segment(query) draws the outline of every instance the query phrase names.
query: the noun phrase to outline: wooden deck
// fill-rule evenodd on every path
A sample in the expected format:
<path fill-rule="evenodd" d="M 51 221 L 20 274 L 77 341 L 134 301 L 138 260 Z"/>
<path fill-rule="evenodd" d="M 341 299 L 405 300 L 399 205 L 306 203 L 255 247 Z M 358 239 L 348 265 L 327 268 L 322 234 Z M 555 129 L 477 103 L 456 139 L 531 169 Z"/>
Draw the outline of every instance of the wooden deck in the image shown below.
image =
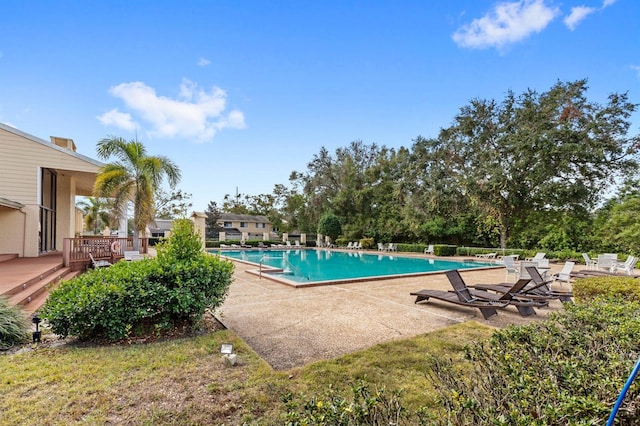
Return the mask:
<path fill-rule="evenodd" d="M 10 255 L 0 255 L 0 295 L 8 298 L 10 304 L 21 306 L 27 313 L 32 314 L 43 305 L 51 289 L 57 285 L 61 280 L 69 279 L 77 275 L 80 271 L 73 271 L 68 267 L 64 267 L 62 253 L 51 253 L 35 258 L 20 258 Z"/>

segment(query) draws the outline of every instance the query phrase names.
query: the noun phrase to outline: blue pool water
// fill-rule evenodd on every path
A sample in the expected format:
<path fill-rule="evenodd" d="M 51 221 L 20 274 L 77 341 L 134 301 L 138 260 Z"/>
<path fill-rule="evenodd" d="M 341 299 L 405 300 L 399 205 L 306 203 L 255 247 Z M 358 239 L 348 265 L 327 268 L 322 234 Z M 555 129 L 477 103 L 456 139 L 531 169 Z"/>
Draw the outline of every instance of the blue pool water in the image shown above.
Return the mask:
<path fill-rule="evenodd" d="M 454 261 L 424 258 L 404 257 L 392 254 L 369 254 L 356 251 L 336 251 L 308 249 L 304 250 L 211 250 L 211 252 L 230 258 L 252 263 L 264 265 L 284 270 L 283 273 L 270 274 L 298 283 L 317 282 L 340 280 L 352 280 L 361 278 L 382 277 L 409 274 L 422 274 L 432 272 L 441 272 L 453 269 L 465 269 L 497 266 L 491 263 L 472 261 Z"/>

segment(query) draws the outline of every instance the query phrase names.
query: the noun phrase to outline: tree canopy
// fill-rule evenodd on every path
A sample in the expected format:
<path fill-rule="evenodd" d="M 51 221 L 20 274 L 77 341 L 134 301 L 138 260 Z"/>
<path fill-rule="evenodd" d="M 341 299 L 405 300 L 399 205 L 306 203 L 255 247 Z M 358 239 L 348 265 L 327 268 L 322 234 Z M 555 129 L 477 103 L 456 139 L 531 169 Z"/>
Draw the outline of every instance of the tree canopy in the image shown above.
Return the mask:
<path fill-rule="evenodd" d="M 128 202 L 133 202 L 134 220 L 134 248 L 138 248 L 138 236 L 140 230 L 144 230 L 154 217 L 154 193 L 166 177 L 170 187 L 174 188 L 181 178 L 180 168 L 169 158 L 162 156 L 149 156 L 143 144 L 137 141 L 126 141 L 122 138 L 110 137 L 101 140 L 97 144 L 97 152 L 100 159 L 107 160 L 114 159 L 115 161 L 106 164 L 100 168 L 94 187 L 94 192 L 96 196 L 111 198 L 113 202 L 113 207 L 116 212 L 126 211 Z"/>

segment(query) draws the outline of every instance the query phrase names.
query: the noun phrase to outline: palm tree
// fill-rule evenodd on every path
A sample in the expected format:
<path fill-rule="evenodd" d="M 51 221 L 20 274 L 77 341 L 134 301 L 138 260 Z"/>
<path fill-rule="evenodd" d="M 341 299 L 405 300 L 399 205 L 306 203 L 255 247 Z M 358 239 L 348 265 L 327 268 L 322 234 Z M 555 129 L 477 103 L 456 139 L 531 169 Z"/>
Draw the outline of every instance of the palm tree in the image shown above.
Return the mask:
<path fill-rule="evenodd" d="M 110 224 L 112 218 L 108 210 L 110 207 L 109 203 L 105 199 L 98 197 L 86 197 L 85 200 L 77 202 L 77 206 L 83 210 L 84 216 L 84 221 L 87 229 L 93 228 L 93 234 L 97 235 L 99 229 Z"/>
<path fill-rule="evenodd" d="M 144 145 L 136 140 L 127 142 L 123 138 L 109 137 L 101 140 L 97 144 L 97 154 L 101 159 L 107 160 L 114 156 L 117 161 L 103 165 L 98 174 L 94 187 L 94 193 L 98 196 L 109 197 L 113 199 L 113 207 L 116 212 L 125 211 L 129 202 L 133 202 L 134 215 L 133 220 L 133 240 L 134 250 L 139 250 L 138 238 L 140 230 L 144 230 L 154 217 L 154 193 L 166 177 L 171 188 L 175 188 L 181 177 L 180 168 L 169 158 L 162 156 L 148 156 Z"/>

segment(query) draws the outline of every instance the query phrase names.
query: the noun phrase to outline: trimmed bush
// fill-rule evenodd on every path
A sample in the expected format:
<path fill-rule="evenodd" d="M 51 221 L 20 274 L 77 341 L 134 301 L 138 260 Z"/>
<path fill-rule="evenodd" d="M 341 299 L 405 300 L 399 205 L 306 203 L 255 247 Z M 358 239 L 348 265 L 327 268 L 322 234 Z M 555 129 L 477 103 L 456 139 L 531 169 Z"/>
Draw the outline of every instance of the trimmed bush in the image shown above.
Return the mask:
<path fill-rule="evenodd" d="M 482 424 L 517 425 L 604 424 L 611 410 L 612 404 L 622 388 L 640 353 L 640 304 L 636 301 L 597 298 L 586 304 L 565 305 L 566 310 L 552 315 L 548 321 L 496 331 L 489 341 L 470 345 L 466 349 L 466 356 L 470 360 L 473 371 L 462 374 L 454 368 L 450 361 L 433 360 L 433 378 L 443 404 L 443 414 L 439 424 L 456 425 Z M 640 382 L 636 381 L 630 388 L 617 416 L 618 424 L 633 425 L 640 424 Z"/>
<path fill-rule="evenodd" d="M 3 350 L 15 345 L 27 341 L 29 337 L 29 324 L 25 314 L 19 307 L 10 305 L 5 297 L 0 297 L 0 350 Z"/>
<path fill-rule="evenodd" d="M 375 247 L 375 242 L 374 238 L 361 238 L 359 241 L 362 246 L 363 249 L 371 249 Z"/>
<path fill-rule="evenodd" d="M 72 335 L 82 338 L 104 338 L 108 340 L 118 340 L 134 335 L 144 335 L 182 326 L 194 326 L 201 320 L 207 308 L 214 309 L 222 304 L 232 279 L 233 263 L 202 252 L 199 237 L 194 233 L 190 220 L 175 221 L 171 236 L 157 246 L 158 257 L 136 262 L 119 262 L 111 267 L 90 271 L 72 280 L 65 282 L 51 293 L 41 312 L 42 317 L 48 320 L 55 333 L 64 336 Z"/>
<path fill-rule="evenodd" d="M 583 278 L 576 280 L 572 287 L 573 292 L 576 300 L 582 301 L 586 303 L 590 300 L 600 296 L 610 296 L 623 298 L 629 300 L 634 300 L 640 302 L 640 283 L 637 278 L 627 277 L 604 276 L 598 277 Z"/>
<path fill-rule="evenodd" d="M 446 245 L 440 244 L 442 245 L 434 245 L 434 254 L 437 256 L 452 256 L 456 255 L 457 246 L 453 245 Z"/>

